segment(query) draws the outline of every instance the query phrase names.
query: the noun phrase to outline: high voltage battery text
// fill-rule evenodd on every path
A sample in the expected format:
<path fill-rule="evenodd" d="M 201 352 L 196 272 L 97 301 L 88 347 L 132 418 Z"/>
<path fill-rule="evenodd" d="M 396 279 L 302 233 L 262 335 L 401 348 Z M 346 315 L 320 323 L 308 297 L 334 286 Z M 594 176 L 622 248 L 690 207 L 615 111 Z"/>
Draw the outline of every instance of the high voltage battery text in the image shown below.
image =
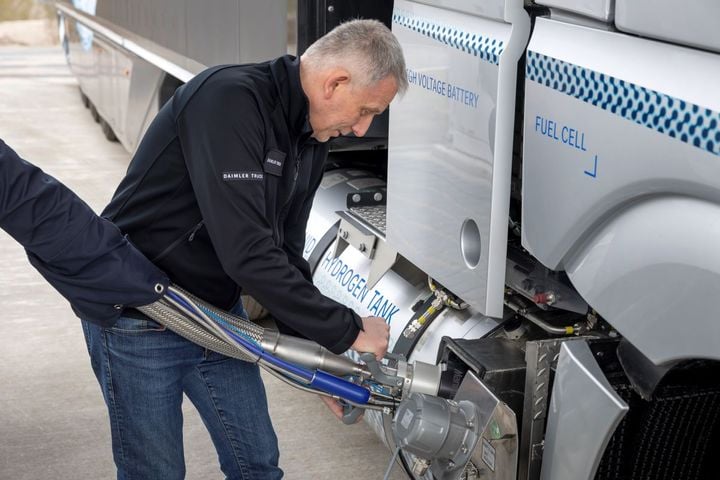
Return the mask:
<path fill-rule="evenodd" d="M 437 79 L 427 74 L 410 69 L 406 69 L 408 82 L 412 85 L 416 85 L 420 87 L 433 92 L 470 107 L 477 108 L 479 95 L 473 91 L 465 89 L 446 81 Z"/>

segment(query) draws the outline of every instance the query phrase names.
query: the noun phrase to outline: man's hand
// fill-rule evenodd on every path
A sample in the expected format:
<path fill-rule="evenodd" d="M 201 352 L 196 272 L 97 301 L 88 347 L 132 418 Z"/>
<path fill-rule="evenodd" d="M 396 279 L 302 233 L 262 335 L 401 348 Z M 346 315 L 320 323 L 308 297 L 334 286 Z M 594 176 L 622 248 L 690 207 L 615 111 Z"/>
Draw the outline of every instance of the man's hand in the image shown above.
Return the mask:
<path fill-rule="evenodd" d="M 320 398 L 337 418 L 340 420 L 343 420 L 343 408 L 338 401 L 333 398 L 322 395 L 319 395 Z M 354 423 L 358 423 L 363 417 L 362 413 L 355 421 Z"/>
<path fill-rule="evenodd" d="M 379 317 L 362 317 L 363 326 L 351 348 L 358 352 L 369 352 L 374 354 L 379 362 L 384 357 L 388 349 L 389 331 L 389 327 L 384 319 Z"/>

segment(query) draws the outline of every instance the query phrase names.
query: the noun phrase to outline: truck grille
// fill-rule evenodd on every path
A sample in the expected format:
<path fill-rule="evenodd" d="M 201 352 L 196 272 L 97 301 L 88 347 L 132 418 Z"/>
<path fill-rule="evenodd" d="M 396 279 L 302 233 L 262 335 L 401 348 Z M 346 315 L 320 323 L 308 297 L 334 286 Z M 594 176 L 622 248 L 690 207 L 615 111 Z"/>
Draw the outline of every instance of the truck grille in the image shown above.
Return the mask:
<path fill-rule="evenodd" d="M 720 416 L 720 387 L 709 385 L 675 385 L 660 385 L 655 393 L 652 401 L 644 401 L 628 386 L 620 386 L 616 390 L 630 406 L 629 412 L 612 437 L 597 471 L 595 480 L 702 480 L 717 479 L 720 466 L 720 430 L 718 423 Z"/>

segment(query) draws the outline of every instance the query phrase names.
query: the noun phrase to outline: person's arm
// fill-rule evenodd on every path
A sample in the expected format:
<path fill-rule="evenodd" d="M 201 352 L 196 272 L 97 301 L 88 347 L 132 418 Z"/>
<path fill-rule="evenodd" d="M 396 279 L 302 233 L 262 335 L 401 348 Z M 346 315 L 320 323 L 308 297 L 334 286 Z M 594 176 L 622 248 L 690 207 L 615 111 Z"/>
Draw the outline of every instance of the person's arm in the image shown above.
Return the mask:
<path fill-rule="evenodd" d="M 306 227 L 315 192 L 319 186 L 321 179 L 319 175 L 319 180 L 309 189 L 305 199 L 298 212 L 291 212 L 285 226 L 285 242 L 284 249 L 288 255 L 289 262 L 298 268 L 308 281 L 312 281 L 311 271 L 308 263 L 303 257 Z M 386 352 L 389 328 L 385 320 L 380 317 L 369 316 L 361 319 L 363 326 L 351 347 L 357 351 L 364 352 L 368 351 L 375 353 L 378 360 L 382 358 Z M 291 335 L 297 332 L 290 331 Z"/>
<path fill-rule="evenodd" d="M 159 284 L 165 289 L 168 284 L 168 278 L 127 241 L 116 226 L 95 214 L 90 207 L 64 185 L 35 166 L 22 159 L 0 139 L 0 226 L 26 249 L 30 262 L 56 290 L 69 300 L 77 314 L 83 318 L 103 324 L 111 324 L 122 312 L 114 305 L 133 306 L 147 305 L 158 299 L 162 294 L 154 289 Z"/>
<path fill-rule="evenodd" d="M 291 263 L 286 252 L 276 244 L 273 237 L 274 225 L 269 224 L 266 215 L 267 202 L 281 201 L 265 191 L 267 186 L 283 179 L 272 177 L 262 169 L 265 156 L 264 120 L 252 92 L 244 85 L 231 85 L 210 78 L 187 103 L 181 112 L 176 112 L 179 136 L 193 188 L 214 248 L 226 273 L 248 293 L 272 313 L 275 318 L 307 337 L 314 340 L 336 353 L 344 352 L 354 343 L 360 330 L 361 320 L 352 310 L 322 295 L 297 266 Z"/>

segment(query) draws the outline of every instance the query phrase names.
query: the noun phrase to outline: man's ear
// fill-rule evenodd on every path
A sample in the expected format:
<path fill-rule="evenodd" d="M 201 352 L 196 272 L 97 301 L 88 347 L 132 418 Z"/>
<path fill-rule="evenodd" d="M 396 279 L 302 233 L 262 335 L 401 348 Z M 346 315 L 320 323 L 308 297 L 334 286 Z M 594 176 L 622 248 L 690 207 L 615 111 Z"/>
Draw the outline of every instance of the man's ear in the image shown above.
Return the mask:
<path fill-rule="evenodd" d="M 345 88 L 349 85 L 351 78 L 350 72 L 347 70 L 339 67 L 329 70 L 325 77 L 325 80 L 323 84 L 323 94 L 325 99 L 329 99 L 336 93 L 338 89 Z"/>

